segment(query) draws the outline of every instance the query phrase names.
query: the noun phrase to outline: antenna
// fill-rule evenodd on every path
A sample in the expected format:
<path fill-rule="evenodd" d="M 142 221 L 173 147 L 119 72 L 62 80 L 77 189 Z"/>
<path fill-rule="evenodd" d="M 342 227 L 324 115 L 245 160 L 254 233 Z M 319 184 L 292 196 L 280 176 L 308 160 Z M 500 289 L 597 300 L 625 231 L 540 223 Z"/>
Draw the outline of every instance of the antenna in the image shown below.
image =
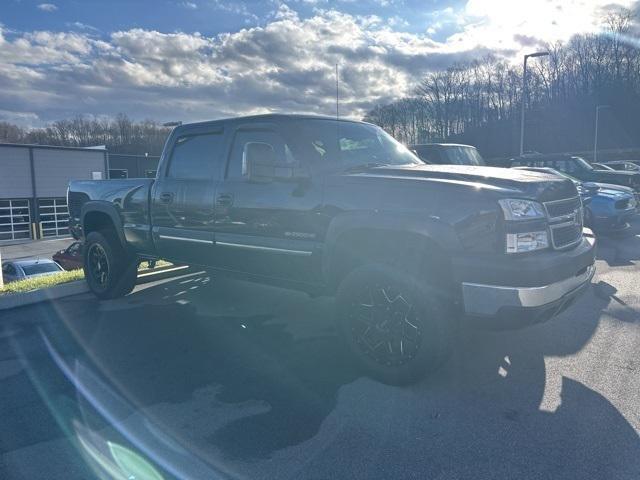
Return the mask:
<path fill-rule="evenodd" d="M 339 82 L 338 67 L 338 63 L 336 63 L 335 66 L 335 71 L 336 91 L 336 120 L 339 120 Z"/>

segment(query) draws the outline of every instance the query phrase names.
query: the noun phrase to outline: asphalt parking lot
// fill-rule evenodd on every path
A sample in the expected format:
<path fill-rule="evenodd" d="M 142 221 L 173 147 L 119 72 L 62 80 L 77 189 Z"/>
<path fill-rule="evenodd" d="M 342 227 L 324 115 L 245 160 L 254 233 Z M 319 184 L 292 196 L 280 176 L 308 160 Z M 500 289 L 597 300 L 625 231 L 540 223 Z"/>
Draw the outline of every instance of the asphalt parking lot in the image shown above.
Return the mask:
<path fill-rule="evenodd" d="M 144 285 L 122 300 L 99 302 L 88 294 L 0 313 L 0 479 L 91 479 L 96 464 L 127 473 L 123 478 L 158 478 L 131 472 L 150 471 L 149 460 L 165 478 L 178 473 L 188 478 L 214 478 L 216 473 L 241 478 L 483 479 L 496 478 L 541 479 L 638 479 L 640 473 L 640 220 L 630 230 L 615 237 L 599 237 L 597 272 L 590 290 L 570 309 L 552 321 L 523 330 L 496 332 L 466 328 L 446 366 L 417 385 L 402 388 L 383 385 L 361 376 L 349 364 L 334 334 L 330 299 L 198 274 Z"/>

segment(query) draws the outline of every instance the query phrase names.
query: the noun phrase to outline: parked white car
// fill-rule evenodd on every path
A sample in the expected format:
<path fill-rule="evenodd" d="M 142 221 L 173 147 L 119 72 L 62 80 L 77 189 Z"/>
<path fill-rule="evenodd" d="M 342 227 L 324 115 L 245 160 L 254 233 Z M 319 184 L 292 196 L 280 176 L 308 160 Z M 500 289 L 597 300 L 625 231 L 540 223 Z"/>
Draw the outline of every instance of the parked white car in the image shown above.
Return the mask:
<path fill-rule="evenodd" d="M 49 259 L 29 259 L 23 260 L 6 261 L 2 263 L 2 274 L 5 283 L 31 278 L 51 275 L 63 271 L 63 268 L 57 263 Z"/>

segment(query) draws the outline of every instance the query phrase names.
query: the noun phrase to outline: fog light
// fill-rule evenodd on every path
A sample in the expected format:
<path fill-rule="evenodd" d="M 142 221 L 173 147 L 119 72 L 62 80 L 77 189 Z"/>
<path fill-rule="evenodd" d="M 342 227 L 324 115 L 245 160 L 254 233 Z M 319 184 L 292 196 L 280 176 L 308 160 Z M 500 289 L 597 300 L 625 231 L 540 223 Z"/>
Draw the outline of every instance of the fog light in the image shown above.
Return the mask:
<path fill-rule="evenodd" d="M 506 236 L 506 253 L 519 253 L 548 248 L 549 245 L 547 231 L 536 231 L 538 232 L 508 233 Z"/>

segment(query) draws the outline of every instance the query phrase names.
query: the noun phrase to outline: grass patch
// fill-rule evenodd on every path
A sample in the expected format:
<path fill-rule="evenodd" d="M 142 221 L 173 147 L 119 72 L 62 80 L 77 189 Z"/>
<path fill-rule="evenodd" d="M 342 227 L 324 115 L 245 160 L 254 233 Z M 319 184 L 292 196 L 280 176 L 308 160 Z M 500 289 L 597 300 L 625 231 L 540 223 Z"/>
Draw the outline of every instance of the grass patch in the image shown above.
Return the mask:
<path fill-rule="evenodd" d="M 81 270 L 64 271 L 52 275 L 21 280 L 4 284 L 4 287 L 0 289 L 0 295 L 3 294 L 22 293 L 44 288 L 48 288 L 60 284 L 83 279 L 84 275 L 83 271 Z"/>
<path fill-rule="evenodd" d="M 158 268 L 172 266 L 173 264 L 164 260 L 157 260 L 155 266 L 156 270 Z M 148 263 L 147 261 L 143 261 L 138 265 L 138 271 L 140 272 L 144 272 L 152 270 L 148 268 Z"/>
<path fill-rule="evenodd" d="M 60 272 L 53 275 L 22 280 L 9 283 L 5 283 L 3 288 L 0 288 L 0 295 L 4 294 L 21 293 L 44 288 L 48 288 L 60 284 L 84 279 L 84 274 L 82 269 L 73 270 Z M 165 267 L 172 266 L 172 263 L 162 260 L 158 260 L 155 265 L 155 269 Z M 148 268 L 148 263 L 144 260 L 138 267 L 138 272 L 148 272 L 153 270 Z"/>

